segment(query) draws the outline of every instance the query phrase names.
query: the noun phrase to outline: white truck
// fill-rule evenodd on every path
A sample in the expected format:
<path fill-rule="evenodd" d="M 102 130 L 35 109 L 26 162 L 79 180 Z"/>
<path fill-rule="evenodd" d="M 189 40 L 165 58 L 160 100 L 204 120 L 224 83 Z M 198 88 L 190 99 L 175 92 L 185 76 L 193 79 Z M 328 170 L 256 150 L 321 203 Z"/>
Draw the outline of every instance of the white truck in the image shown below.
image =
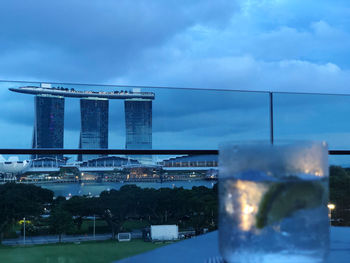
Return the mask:
<path fill-rule="evenodd" d="M 160 241 L 177 240 L 178 238 L 178 226 L 176 225 L 151 225 L 150 229 L 151 239 L 153 241 Z"/>

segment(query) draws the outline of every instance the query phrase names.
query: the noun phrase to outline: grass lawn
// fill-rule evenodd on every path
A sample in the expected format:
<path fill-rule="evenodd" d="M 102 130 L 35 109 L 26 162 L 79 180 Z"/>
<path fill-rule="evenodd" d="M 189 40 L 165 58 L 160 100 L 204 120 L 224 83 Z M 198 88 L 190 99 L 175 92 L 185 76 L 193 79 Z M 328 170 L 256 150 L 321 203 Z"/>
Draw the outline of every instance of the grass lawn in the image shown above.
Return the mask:
<path fill-rule="evenodd" d="M 163 246 L 164 244 L 154 244 L 150 242 L 145 242 L 141 240 L 136 240 L 129 242 L 106 241 L 96 242 L 86 242 L 79 244 L 63 244 L 41 245 L 22 247 L 10 247 L 0 246 L 0 262 L 3 263 L 60 263 L 96 263 L 109 262 L 141 253 Z"/>

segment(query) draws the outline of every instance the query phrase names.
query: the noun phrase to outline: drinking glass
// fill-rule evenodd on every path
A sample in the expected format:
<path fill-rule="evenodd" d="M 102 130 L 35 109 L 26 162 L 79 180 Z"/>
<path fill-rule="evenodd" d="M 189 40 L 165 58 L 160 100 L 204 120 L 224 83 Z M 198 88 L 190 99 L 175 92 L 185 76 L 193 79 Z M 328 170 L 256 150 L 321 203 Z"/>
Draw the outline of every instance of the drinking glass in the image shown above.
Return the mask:
<path fill-rule="evenodd" d="M 262 142 L 237 144 L 232 143 L 224 144 L 219 147 L 219 239 L 220 251 L 225 261 L 229 263 L 290 263 L 313 263 L 324 262 L 329 249 L 328 189 L 328 151 L 326 142 L 287 142 L 273 145 Z"/>

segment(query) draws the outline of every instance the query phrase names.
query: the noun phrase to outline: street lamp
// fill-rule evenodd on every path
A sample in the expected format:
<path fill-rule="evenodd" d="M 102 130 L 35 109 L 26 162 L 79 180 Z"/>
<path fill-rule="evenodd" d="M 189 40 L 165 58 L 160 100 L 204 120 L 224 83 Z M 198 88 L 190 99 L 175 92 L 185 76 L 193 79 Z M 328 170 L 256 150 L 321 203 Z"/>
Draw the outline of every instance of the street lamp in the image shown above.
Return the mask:
<path fill-rule="evenodd" d="M 335 204 L 330 203 L 327 205 L 328 209 L 328 216 L 331 222 L 332 216 L 332 212 L 335 208 L 336 207 Z"/>
<path fill-rule="evenodd" d="M 95 241 L 95 222 L 96 218 L 94 214 L 93 220 L 94 218 L 93 225 L 93 238 Z"/>
<path fill-rule="evenodd" d="M 25 245 L 26 242 L 25 229 L 26 220 L 24 216 L 23 221 L 24 222 L 23 225 L 24 229 L 23 227 L 23 234 L 24 232 L 23 237 L 23 244 Z"/>
<path fill-rule="evenodd" d="M 330 210 L 331 210 L 335 209 L 335 205 L 330 203 L 327 205 Z"/>

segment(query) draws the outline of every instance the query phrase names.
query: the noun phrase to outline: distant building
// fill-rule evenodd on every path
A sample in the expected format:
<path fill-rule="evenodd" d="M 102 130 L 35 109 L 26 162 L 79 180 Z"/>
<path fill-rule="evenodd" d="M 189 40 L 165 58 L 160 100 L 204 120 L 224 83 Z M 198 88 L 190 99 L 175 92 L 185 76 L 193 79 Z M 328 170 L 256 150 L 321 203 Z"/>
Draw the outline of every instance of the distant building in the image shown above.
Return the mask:
<path fill-rule="evenodd" d="M 204 168 L 208 169 L 213 168 L 217 168 L 218 164 L 218 156 L 216 155 L 190 155 L 186 156 L 183 156 L 171 158 L 160 162 L 158 163 L 164 167 L 181 167 L 200 168 Z"/>
<path fill-rule="evenodd" d="M 124 104 L 125 108 L 126 140 L 126 149 L 137 150 L 148 150 L 152 149 L 152 100 L 144 99 L 127 99 Z M 131 156 L 143 163 L 152 163 L 152 156 L 148 155 L 140 155 L 136 156 Z"/>
<path fill-rule="evenodd" d="M 32 148 L 56 148 L 61 149 L 63 148 L 64 128 L 64 98 L 59 96 L 43 95 L 35 95 L 35 116 L 33 136 L 32 144 Z M 62 159 L 63 155 L 32 155 L 32 159 L 34 159 L 46 156 Z"/>
<path fill-rule="evenodd" d="M 137 164 L 135 165 L 130 165 L 123 167 L 122 171 L 121 172 L 124 177 L 124 180 L 129 181 L 136 181 L 140 180 L 141 181 L 145 180 L 145 181 L 149 180 L 152 181 L 156 180 L 160 180 L 163 173 L 162 167 L 158 165 L 151 165 Z"/>
<path fill-rule="evenodd" d="M 34 171 L 35 169 L 36 168 L 58 168 L 61 166 L 66 164 L 66 162 L 65 160 L 49 157 L 42 157 L 40 158 L 39 158 L 31 160 L 30 165 L 31 169 L 32 167 Z"/>
<path fill-rule="evenodd" d="M 24 173 L 28 169 L 30 165 L 30 161 L 26 160 L 23 161 L 19 160 L 18 156 L 11 156 L 7 161 L 1 154 L 0 157 L 0 174 L 10 174 L 14 175 L 16 174 L 20 174 Z"/>
<path fill-rule="evenodd" d="M 154 92 L 141 92 L 141 89 L 136 88 L 131 91 L 94 91 L 88 90 L 82 91 L 60 87 L 52 87 L 50 84 L 42 83 L 41 87 L 29 86 L 8 89 L 14 92 L 35 95 L 35 119 L 32 146 L 32 148 L 63 148 L 64 114 L 64 97 L 80 98 L 81 112 L 81 128 L 79 146 L 82 149 L 108 149 L 108 117 L 109 99 L 120 99 L 124 100 L 125 115 L 126 135 L 125 148 L 131 150 L 148 150 L 152 149 L 152 102 L 155 98 Z M 134 158 L 146 164 L 152 163 L 152 155 L 133 155 L 129 158 Z M 58 159 L 62 159 L 63 155 L 33 155 L 32 159 L 43 157 L 53 157 Z M 78 156 L 79 161 L 84 161 L 90 158 L 97 158 L 98 156 Z"/>
<path fill-rule="evenodd" d="M 136 160 L 130 159 L 124 157 L 114 156 L 104 156 L 106 157 L 101 157 L 94 159 L 90 159 L 81 163 L 80 166 L 81 167 L 119 167 L 129 165 L 136 165 L 140 163 Z"/>
<path fill-rule="evenodd" d="M 108 115 L 109 103 L 108 99 L 99 99 L 85 98 L 80 100 L 81 118 L 81 128 L 80 135 L 79 148 L 84 149 L 108 149 Z M 83 155 L 78 158 L 81 162 L 89 159 L 93 159 L 99 157 L 96 155 Z"/>
<path fill-rule="evenodd" d="M 157 163 L 163 167 L 164 173 L 163 178 L 169 178 L 176 179 L 180 177 L 188 178 L 196 178 L 209 179 L 207 178 L 215 179 L 217 178 L 218 168 L 218 155 L 190 155 L 186 156 L 183 156 L 171 158 L 167 160 L 162 161 Z"/>

